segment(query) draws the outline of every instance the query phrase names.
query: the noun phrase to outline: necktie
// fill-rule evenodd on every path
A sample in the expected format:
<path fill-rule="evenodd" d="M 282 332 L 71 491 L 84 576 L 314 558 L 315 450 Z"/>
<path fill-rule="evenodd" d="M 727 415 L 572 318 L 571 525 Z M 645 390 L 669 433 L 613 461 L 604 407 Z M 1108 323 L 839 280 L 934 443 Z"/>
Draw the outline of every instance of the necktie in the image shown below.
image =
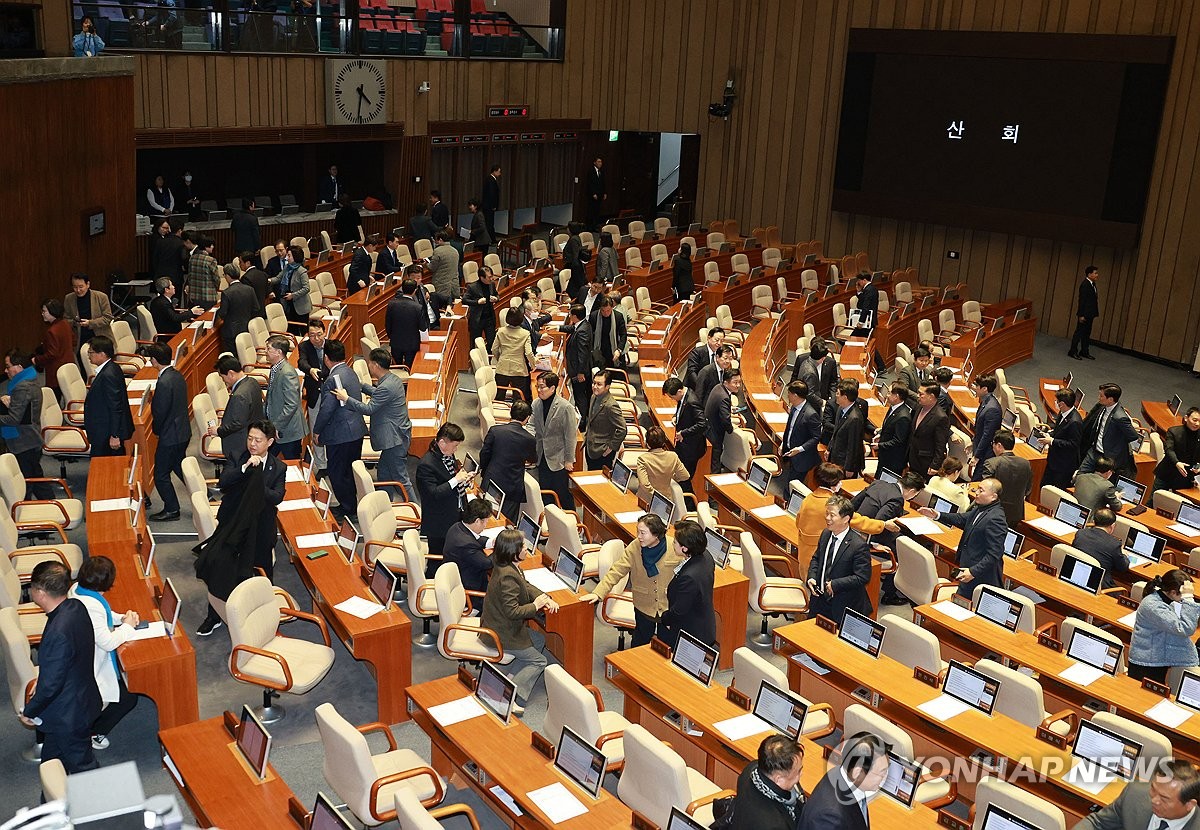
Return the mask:
<path fill-rule="evenodd" d="M 447 472 L 453 476 L 457 471 L 457 466 L 454 456 L 448 455 L 443 455 L 443 463 Z M 456 490 L 458 495 L 459 508 L 462 509 L 463 494 L 467 484 L 464 482 L 456 486 Z"/>
<path fill-rule="evenodd" d="M 1095 448 L 1098 453 L 1103 453 L 1103 438 L 1107 420 L 1109 416 L 1110 410 L 1105 408 L 1100 417 L 1097 433 Z"/>
<path fill-rule="evenodd" d="M 686 395 L 681 399 L 677 405 L 674 420 L 674 425 L 676 429 L 679 429 L 683 405 Z"/>
<path fill-rule="evenodd" d="M 1156 830 L 1167 830 L 1168 822 L 1164 819 L 1160 819 L 1160 822 Z"/>
<path fill-rule="evenodd" d="M 867 804 L 865 800 L 859 801 L 859 805 L 863 815 L 864 821 L 868 828 L 870 825 L 869 813 L 868 811 Z"/>
<path fill-rule="evenodd" d="M 792 431 L 799 412 L 799 407 L 792 407 L 785 431 L 783 446 L 784 452 L 792 449 L 791 443 L 792 437 Z"/>
<path fill-rule="evenodd" d="M 831 535 L 829 542 L 827 545 L 824 557 L 822 561 L 822 568 L 819 588 L 823 590 L 826 583 L 829 570 L 832 566 L 837 544 L 837 537 Z"/>

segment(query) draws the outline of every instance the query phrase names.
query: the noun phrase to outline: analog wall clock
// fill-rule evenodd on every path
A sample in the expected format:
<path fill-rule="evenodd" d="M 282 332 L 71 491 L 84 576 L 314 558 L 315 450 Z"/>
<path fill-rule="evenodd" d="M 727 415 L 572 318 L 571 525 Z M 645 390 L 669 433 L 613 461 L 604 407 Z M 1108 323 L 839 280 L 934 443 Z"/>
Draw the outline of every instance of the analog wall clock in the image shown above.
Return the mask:
<path fill-rule="evenodd" d="M 331 59 L 326 61 L 326 97 L 327 125 L 381 124 L 386 122 L 387 77 L 384 61 L 359 59 Z"/>

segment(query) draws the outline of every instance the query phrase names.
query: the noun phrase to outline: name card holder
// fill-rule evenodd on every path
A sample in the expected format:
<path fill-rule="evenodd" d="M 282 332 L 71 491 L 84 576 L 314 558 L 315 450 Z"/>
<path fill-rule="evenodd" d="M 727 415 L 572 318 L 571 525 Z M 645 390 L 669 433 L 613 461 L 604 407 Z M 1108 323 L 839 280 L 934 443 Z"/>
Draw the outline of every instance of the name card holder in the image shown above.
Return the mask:
<path fill-rule="evenodd" d="M 1150 692 L 1165 698 L 1169 698 L 1170 694 L 1170 690 L 1168 686 L 1158 682 L 1149 678 L 1143 678 L 1141 681 L 1142 688 Z"/>
<path fill-rule="evenodd" d="M 1155 513 L 1160 517 L 1169 520 L 1174 520 L 1175 517 L 1170 511 L 1159 508 L 1155 508 Z"/>
<path fill-rule="evenodd" d="M 236 740 L 240 725 L 240 719 L 232 712 L 226 710 L 223 715 L 223 725 L 227 732 Z"/>
<path fill-rule="evenodd" d="M 1058 573 L 1057 569 L 1048 563 L 1037 562 L 1036 565 L 1036 569 L 1040 572 L 1044 573 L 1052 577 L 1057 577 Z"/>
<path fill-rule="evenodd" d="M 474 674 L 464 666 L 460 665 L 457 671 L 457 680 L 470 691 L 474 693 L 477 680 Z"/>
<path fill-rule="evenodd" d="M 1119 594 L 1115 596 L 1118 604 L 1123 607 L 1136 610 L 1139 606 L 1138 602 L 1134 600 L 1126 594 Z"/>
<path fill-rule="evenodd" d="M 295 796 L 290 796 L 288 800 L 288 813 L 293 822 L 302 830 L 308 830 L 310 815 L 307 809 L 297 800 Z"/>
<path fill-rule="evenodd" d="M 1036 729 L 1035 734 L 1036 738 L 1059 749 L 1066 749 L 1067 741 L 1066 737 L 1054 733 L 1044 726 L 1039 725 Z"/>
<path fill-rule="evenodd" d="M 546 757 L 552 760 L 555 754 L 555 747 L 550 741 L 539 733 L 533 732 L 531 735 L 531 744 L 534 749 Z"/>
<path fill-rule="evenodd" d="M 1178 568 L 1188 575 L 1194 577 L 1200 577 L 1200 570 L 1186 563 L 1179 563 Z"/>
<path fill-rule="evenodd" d="M 651 648 L 653 652 L 658 654 L 669 660 L 672 654 L 672 651 L 669 645 L 664 641 L 657 637 L 653 637 L 650 643 Z"/>
<path fill-rule="evenodd" d="M 1038 644 L 1060 653 L 1062 652 L 1063 646 L 1061 641 L 1052 637 L 1047 633 L 1038 633 Z"/>
<path fill-rule="evenodd" d="M 971 830 L 971 824 L 945 810 L 937 810 L 937 817 L 938 824 L 950 830 Z"/>
<path fill-rule="evenodd" d="M 749 711 L 752 707 L 752 702 L 749 696 L 733 687 L 726 688 L 726 696 L 728 700 L 743 709 Z"/>
<path fill-rule="evenodd" d="M 636 830 L 660 830 L 656 825 L 643 815 L 637 811 L 632 811 L 632 827 Z"/>
<path fill-rule="evenodd" d="M 951 596 L 951 600 L 953 603 L 969 610 L 971 609 L 971 602 L 967 597 L 960 595 L 957 592 Z"/>
<path fill-rule="evenodd" d="M 919 666 L 914 667 L 913 678 L 919 681 L 934 688 L 940 688 L 940 679 L 938 674 L 929 671 Z"/>
<path fill-rule="evenodd" d="M 817 627 L 828 632 L 836 635 L 838 631 L 838 626 L 836 622 L 822 615 L 818 615 L 816 618 Z"/>

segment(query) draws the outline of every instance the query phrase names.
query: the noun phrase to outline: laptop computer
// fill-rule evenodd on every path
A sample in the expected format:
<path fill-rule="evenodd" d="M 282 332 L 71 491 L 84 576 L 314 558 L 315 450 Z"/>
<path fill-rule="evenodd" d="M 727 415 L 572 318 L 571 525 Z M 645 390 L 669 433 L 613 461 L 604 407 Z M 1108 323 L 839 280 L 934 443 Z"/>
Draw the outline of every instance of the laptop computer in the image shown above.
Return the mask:
<path fill-rule="evenodd" d="M 713 559 L 717 569 L 725 568 L 727 563 L 732 545 L 731 541 L 713 528 L 705 528 L 706 550 Z"/>
<path fill-rule="evenodd" d="M 1022 604 L 998 593 L 994 588 L 985 585 L 981 588 L 979 597 L 974 610 L 977 615 L 1012 632 L 1017 630 L 1023 608 Z"/>
<path fill-rule="evenodd" d="M 718 654 L 717 650 L 699 640 L 687 631 L 680 631 L 679 640 L 671 655 L 671 662 L 686 674 L 705 686 L 709 685 L 716 668 Z"/>
<path fill-rule="evenodd" d="M 552 571 L 564 585 L 566 589 L 573 593 L 578 591 L 583 576 L 584 566 L 583 560 L 569 551 L 565 546 L 560 546 Z"/>
<path fill-rule="evenodd" d="M 623 493 L 627 492 L 632 476 L 632 469 L 619 458 L 614 461 L 611 474 L 610 481 L 614 485 Z"/>
<path fill-rule="evenodd" d="M 1071 554 L 1065 554 L 1058 576 L 1060 580 L 1094 594 L 1098 593 L 1102 586 L 1105 573 L 1104 569 L 1091 564 Z"/>
<path fill-rule="evenodd" d="M 607 762 L 603 752 L 584 739 L 568 726 L 563 726 L 553 764 L 561 772 L 593 799 L 598 798 L 605 773 Z"/>
<path fill-rule="evenodd" d="M 873 657 L 878 657 L 881 649 L 886 630 L 885 626 L 852 609 L 846 609 L 844 616 L 838 629 L 838 639 L 855 647 Z"/>

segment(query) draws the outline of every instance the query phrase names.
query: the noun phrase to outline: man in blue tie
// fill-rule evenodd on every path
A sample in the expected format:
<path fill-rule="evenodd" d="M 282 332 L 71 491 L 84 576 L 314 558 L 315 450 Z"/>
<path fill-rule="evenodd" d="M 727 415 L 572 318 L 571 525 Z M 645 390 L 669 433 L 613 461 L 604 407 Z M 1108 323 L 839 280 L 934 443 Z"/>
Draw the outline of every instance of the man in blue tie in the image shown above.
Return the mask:
<path fill-rule="evenodd" d="M 797 479 L 803 481 L 809 471 L 819 463 L 820 459 L 817 447 L 821 433 L 820 415 L 808 401 L 809 390 L 806 382 L 797 380 L 790 383 L 787 388 L 789 406 L 788 417 L 781 443 L 781 484 L 786 499 L 789 490 L 790 482 Z"/>

